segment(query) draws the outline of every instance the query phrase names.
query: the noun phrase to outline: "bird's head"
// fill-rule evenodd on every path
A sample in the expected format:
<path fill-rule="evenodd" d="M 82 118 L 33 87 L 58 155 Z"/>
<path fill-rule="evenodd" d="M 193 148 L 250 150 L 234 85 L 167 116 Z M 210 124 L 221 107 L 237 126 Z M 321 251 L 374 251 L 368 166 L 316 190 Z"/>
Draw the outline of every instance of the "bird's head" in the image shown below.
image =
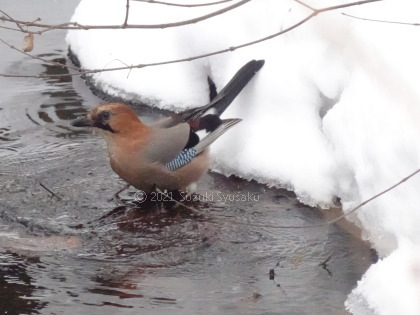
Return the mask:
<path fill-rule="evenodd" d="M 136 114 L 128 106 L 118 103 L 110 103 L 101 105 L 91 110 L 86 117 L 79 118 L 71 123 L 72 126 L 77 127 L 91 127 L 96 128 L 99 132 L 105 136 L 130 134 L 140 126 L 143 126 Z"/>

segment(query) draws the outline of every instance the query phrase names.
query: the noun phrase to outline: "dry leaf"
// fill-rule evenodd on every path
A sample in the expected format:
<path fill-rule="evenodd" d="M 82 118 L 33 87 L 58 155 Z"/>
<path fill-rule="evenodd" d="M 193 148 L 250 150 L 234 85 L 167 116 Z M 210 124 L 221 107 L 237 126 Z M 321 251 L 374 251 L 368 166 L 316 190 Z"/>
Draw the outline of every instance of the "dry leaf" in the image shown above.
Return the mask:
<path fill-rule="evenodd" d="M 34 35 L 31 33 L 24 37 L 23 47 L 23 51 L 25 52 L 29 52 L 33 50 L 34 46 Z"/>

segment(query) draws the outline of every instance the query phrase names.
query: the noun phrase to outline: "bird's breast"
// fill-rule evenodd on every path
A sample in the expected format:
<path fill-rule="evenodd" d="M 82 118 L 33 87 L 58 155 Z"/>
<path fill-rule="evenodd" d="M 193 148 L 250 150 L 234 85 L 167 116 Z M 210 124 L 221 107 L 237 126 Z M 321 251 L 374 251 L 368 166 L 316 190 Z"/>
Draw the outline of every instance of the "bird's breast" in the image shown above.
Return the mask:
<path fill-rule="evenodd" d="M 196 181 L 207 172 L 209 161 L 207 152 L 204 152 L 187 164 L 176 170 L 172 171 L 167 168 L 166 164 L 156 161 L 151 160 L 146 158 L 142 147 L 138 147 L 128 146 L 120 147 L 114 144 L 113 146 L 108 146 L 111 167 L 122 179 L 133 186 L 146 192 L 150 192 L 155 184 L 159 189 L 177 190 L 184 190 L 187 186 Z"/>

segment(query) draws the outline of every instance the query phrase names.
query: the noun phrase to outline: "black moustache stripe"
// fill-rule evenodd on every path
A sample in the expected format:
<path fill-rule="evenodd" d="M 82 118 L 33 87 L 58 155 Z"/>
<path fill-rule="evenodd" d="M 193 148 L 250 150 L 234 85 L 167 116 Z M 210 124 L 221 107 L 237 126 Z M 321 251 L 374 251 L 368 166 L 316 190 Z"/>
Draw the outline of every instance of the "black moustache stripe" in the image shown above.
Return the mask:
<path fill-rule="evenodd" d="M 109 124 L 106 124 L 102 122 L 96 122 L 98 121 L 94 122 L 93 126 L 97 128 L 103 129 L 104 130 L 109 131 L 113 133 L 116 133 L 111 127 Z"/>

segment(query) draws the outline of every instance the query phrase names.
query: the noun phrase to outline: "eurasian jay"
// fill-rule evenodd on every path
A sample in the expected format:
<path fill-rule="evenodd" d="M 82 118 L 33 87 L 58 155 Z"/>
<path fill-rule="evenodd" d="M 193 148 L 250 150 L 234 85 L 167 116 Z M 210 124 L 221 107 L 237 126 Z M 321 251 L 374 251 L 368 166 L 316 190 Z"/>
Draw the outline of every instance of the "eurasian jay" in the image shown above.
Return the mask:
<path fill-rule="evenodd" d="M 151 125 L 144 124 L 128 106 L 118 103 L 103 104 L 91 110 L 86 117 L 75 120 L 72 125 L 76 127 L 93 127 L 105 138 L 107 145 L 111 167 L 122 179 L 132 186 L 145 192 L 149 192 L 156 188 L 163 190 L 184 190 L 191 184 L 196 182 L 208 171 L 209 165 L 208 147 L 220 136 L 242 119 L 220 119 L 220 116 L 263 65 L 265 60 L 252 60 L 242 67 L 230 81 L 210 103 L 204 106 L 182 112 L 163 119 Z M 205 130 L 209 133 L 201 139 L 196 133 L 201 130 Z"/>

